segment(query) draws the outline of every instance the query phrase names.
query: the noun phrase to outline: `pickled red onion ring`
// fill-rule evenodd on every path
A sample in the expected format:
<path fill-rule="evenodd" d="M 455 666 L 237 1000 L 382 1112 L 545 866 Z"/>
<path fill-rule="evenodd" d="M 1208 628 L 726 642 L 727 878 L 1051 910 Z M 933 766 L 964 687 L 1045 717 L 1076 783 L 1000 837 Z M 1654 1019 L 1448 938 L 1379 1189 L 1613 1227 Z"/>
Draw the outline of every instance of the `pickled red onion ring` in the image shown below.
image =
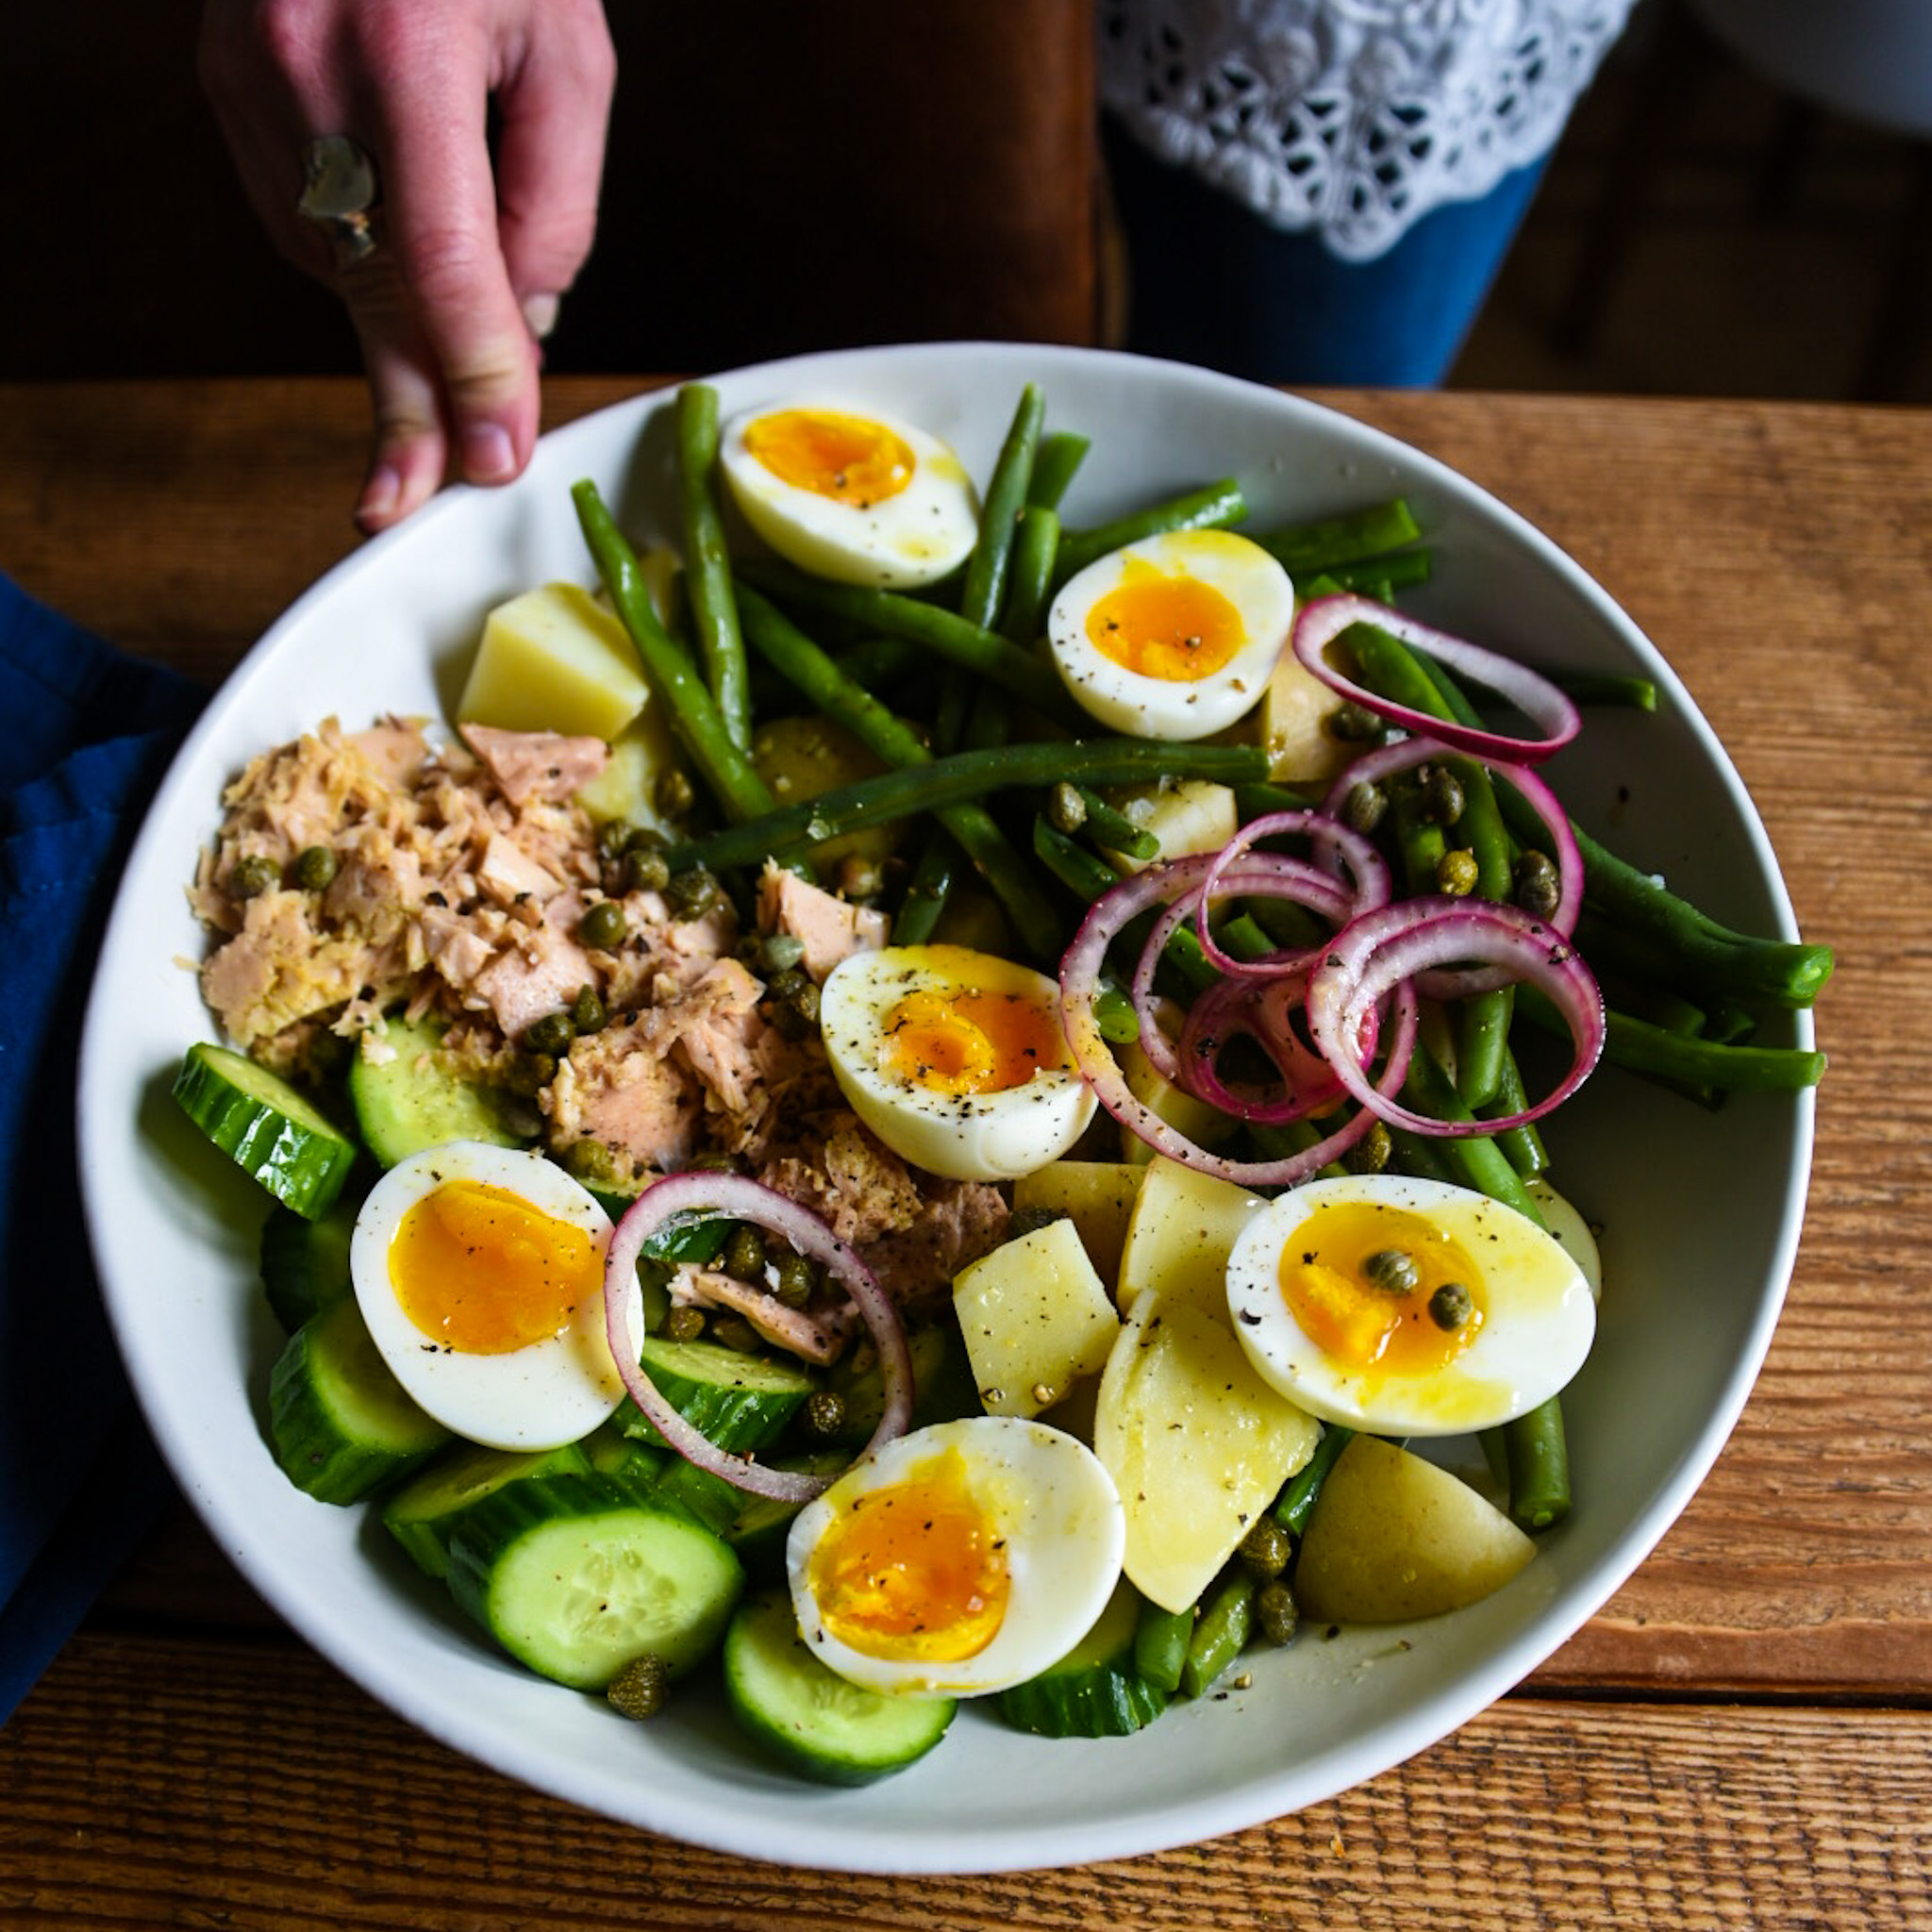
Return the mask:
<path fill-rule="evenodd" d="M 753 1223 L 780 1236 L 797 1251 L 821 1264 L 844 1288 L 870 1331 L 877 1350 L 884 1393 L 881 1419 L 860 1456 L 905 1433 L 910 1422 L 913 1384 L 909 1355 L 898 1310 L 851 1247 L 836 1237 L 822 1220 L 783 1194 L 741 1175 L 696 1171 L 664 1177 L 649 1184 L 618 1222 L 607 1252 L 605 1274 L 606 1332 L 625 1387 L 643 1415 L 683 1459 L 750 1493 L 784 1502 L 808 1502 L 833 1479 L 772 1469 L 719 1448 L 670 1406 L 639 1362 L 627 1315 L 639 1257 L 649 1235 L 678 1216 L 698 1211 Z"/>
<path fill-rule="evenodd" d="M 1361 596 L 1346 593 L 1313 599 L 1298 611 L 1291 632 L 1291 647 L 1298 660 L 1325 686 L 1380 718 L 1476 757 L 1524 764 L 1541 761 L 1570 742 L 1580 729 L 1580 712 L 1569 696 L 1539 674 L 1496 652 L 1423 624 L 1401 611 Z M 1499 694 L 1524 714 L 1543 734 L 1538 739 L 1523 739 L 1446 721 L 1395 703 L 1356 683 L 1327 662 L 1326 647 L 1357 622 L 1374 625 Z"/>

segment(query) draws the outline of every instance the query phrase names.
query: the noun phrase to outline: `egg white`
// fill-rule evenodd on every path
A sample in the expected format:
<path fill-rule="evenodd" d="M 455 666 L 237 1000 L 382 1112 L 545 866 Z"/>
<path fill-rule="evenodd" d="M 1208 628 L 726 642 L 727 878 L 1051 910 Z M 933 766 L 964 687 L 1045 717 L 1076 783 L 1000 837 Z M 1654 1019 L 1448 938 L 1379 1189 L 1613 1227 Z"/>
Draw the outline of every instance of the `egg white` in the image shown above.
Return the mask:
<path fill-rule="evenodd" d="M 1262 1377 L 1322 1420 L 1377 1434 L 1422 1437 L 1457 1435 L 1508 1422 L 1558 1392 L 1582 1366 L 1595 1336 L 1595 1305 L 1587 1277 L 1560 1244 L 1516 1211 L 1472 1191 L 1439 1182 L 1383 1174 L 1316 1181 L 1279 1196 L 1247 1224 L 1233 1247 L 1227 1269 L 1227 1296 L 1236 1332 Z M 1280 1258 L 1294 1249 L 1312 1212 L 1338 1203 L 1378 1204 L 1413 1212 L 1457 1243 L 1474 1263 L 1486 1316 L 1464 1352 L 1438 1370 L 1409 1374 L 1361 1368 L 1332 1357 L 1299 1325 L 1280 1283 Z"/>
<path fill-rule="evenodd" d="M 1072 1436 L 1042 1423 L 1016 1417 L 981 1416 L 933 1424 L 895 1440 L 853 1467 L 794 1518 L 787 1547 L 788 1578 L 801 1633 L 816 1656 L 840 1675 L 871 1690 L 899 1694 L 975 1695 L 997 1691 L 1034 1676 L 1058 1659 L 1091 1627 L 1117 1586 L 1124 1545 L 1124 1515 L 1112 1480 L 1092 1452 Z M 1008 1608 L 1000 1626 L 977 1655 L 952 1660 L 883 1658 L 857 1650 L 827 1629 L 811 1584 L 811 1555 L 822 1538 L 863 1495 L 906 1480 L 920 1465 L 950 1449 L 962 1455 L 974 1498 L 999 1526 L 1011 1582 Z"/>
<path fill-rule="evenodd" d="M 963 563 L 978 540 L 978 501 L 966 469 L 949 446 L 930 433 L 869 405 L 824 398 L 786 399 L 744 412 L 726 424 L 721 437 L 720 463 L 730 494 L 750 525 L 781 558 L 835 581 L 887 588 L 910 589 L 935 582 Z M 767 467 L 747 446 L 746 434 L 759 420 L 793 409 L 855 418 L 889 430 L 912 453 L 912 477 L 899 492 L 865 506 L 844 504 L 783 479 Z"/>
<path fill-rule="evenodd" d="M 1025 1084 L 990 1091 L 954 1094 L 927 1089 L 880 1067 L 880 1050 L 892 1007 L 915 991 L 945 991 L 973 985 L 991 992 L 1018 992 L 1051 1015 L 1058 1038 L 1058 988 L 1046 975 L 990 956 L 949 945 L 890 948 L 853 955 L 835 968 L 821 990 L 821 1035 L 834 1076 L 855 1112 L 888 1147 L 914 1165 L 949 1178 L 989 1181 L 1015 1178 L 1041 1168 L 1069 1150 L 1093 1118 L 1095 1098 L 1074 1067 L 1037 1070 Z"/>
<path fill-rule="evenodd" d="M 1048 636 L 1056 667 L 1072 697 L 1101 724 L 1124 734 L 1190 742 L 1231 725 L 1260 702 L 1290 635 L 1295 609 L 1293 584 L 1280 563 L 1257 543 L 1228 531 L 1197 530 L 1160 534 L 1108 554 L 1078 573 L 1061 589 L 1049 610 Z M 1109 658 L 1092 642 L 1088 625 L 1096 606 L 1119 589 L 1131 568 L 1195 580 L 1222 593 L 1239 612 L 1242 641 L 1229 661 L 1218 670 L 1190 680 L 1170 680 L 1137 672 Z"/>
<path fill-rule="evenodd" d="M 358 1302 L 375 1344 L 398 1381 L 421 1407 L 458 1435 L 489 1446 L 516 1450 L 546 1450 L 579 1439 L 610 1415 L 625 1393 L 607 1339 L 602 1291 L 585 1296 L 559 1332 L 517 1350 L 499 1354 L 462 1353 L 433 1341 L 403 1309 L 392 1283 L 390 1256 L 399 1226 L 408 1209 L 445 1182 L 460 1179 L 506 1190 L 545 1214 L 584 1228 L 601 1259 L 612 1231 L 608 1215 L 573 1177 L 539 1154 L 458 1141 L 409 1157 L 383 1174 L 358 1212 L 351 1242 L 351 1272 Z M 641 1335 L 641 1297 L 629 1316 L 632 1335 Z"/>

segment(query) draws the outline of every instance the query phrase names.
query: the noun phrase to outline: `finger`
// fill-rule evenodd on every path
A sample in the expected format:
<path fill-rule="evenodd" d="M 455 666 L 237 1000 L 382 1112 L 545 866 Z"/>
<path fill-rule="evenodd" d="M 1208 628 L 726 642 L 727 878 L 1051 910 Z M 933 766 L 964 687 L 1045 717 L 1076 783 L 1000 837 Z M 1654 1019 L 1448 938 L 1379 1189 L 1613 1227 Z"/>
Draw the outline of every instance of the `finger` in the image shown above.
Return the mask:
<path fill-rule="evenodd" d="M 541 340 L 555 324 L 557 301 L 572 285 L 593 243 L 609 112 L 616 78 L 615 56 L 603 8 L 592 0 L 559 0 L 543 14 L 544 26 L 514 71 L 503 75 L 497 99 L 501 115 L 496 175 L 499 235 L 508 276 L 533 335 Z"/>
<path fill-rule="evenodd" d="M 433 354 L 415 325 L 394 265 L 378 254 L 341 276 L 343 293 L 360 342 L 374 408 L 375 434 L 374 453 L 355 511 L 356 523 L 372 535 L 408 516 L 439 488 L 449 466 L 450 436 L 441 395 L 441 375 Z"/>

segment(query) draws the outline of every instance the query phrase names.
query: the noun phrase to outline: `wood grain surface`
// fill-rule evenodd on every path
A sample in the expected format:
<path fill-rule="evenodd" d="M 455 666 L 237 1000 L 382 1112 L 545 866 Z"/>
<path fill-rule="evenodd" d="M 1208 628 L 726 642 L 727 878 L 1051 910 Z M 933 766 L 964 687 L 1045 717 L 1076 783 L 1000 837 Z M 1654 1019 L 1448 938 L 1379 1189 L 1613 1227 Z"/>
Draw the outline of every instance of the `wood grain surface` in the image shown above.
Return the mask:
<path fill-rule="evenodd" d="M 1547 531 L 1624 606 L 1675 666 L 1737 761 L 1778 851 L 1802 927 L 1840 951 L 1817 1025 L 1828 1055 L 1807 1224 L 1777 1338 L 1736 1435 L 1689 1508 L 1623 1591 L 1521 1690 L 1442 1744 L 1332 1804 L 1204 1847 L 1079 1871 L 903 1884 L 754 1866 L 615 1827 L 477 1770 L 391 1718 L 282 1631 L 185 1515 L 167 1523 L 0 1737 L 0 1925 L 1149 1925 L 1898 1927 L 1932 1925 L 1932 417 L 1922 411 L 1724 403 L 1355 393 L 1322 398 L 1447 460 Z M 349 383 L 0 387 L 0 565 L 31 591 L 121 642 L 215 680 L 284 606 L 356 541 L 347 515 L 364 458 L 365 404 Z M 553 421 L 632 392 L 638 384 L 583 379 L 550 386 Z"/>

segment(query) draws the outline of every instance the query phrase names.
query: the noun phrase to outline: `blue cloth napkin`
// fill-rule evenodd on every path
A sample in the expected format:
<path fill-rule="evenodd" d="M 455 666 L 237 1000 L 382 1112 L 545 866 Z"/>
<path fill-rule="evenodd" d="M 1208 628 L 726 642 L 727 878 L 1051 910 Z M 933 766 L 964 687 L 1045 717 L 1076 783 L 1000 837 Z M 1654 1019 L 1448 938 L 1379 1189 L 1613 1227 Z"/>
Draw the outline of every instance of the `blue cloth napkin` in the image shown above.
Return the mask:
<path fill-rule="evenodd" d="M 141 812 L 207 693 L 184 676 L 125 655 L 37 602 L 0 574 L 0 1152 L 8 1180 L 0 1198 L 0 1724 L 6 1720 L 169 1500 L 173 1489 L 134 1407 L 105 1315 L 82 1224 L 75 1149 L 75 1087 L 81 1020 L 103 923 Z"/>

